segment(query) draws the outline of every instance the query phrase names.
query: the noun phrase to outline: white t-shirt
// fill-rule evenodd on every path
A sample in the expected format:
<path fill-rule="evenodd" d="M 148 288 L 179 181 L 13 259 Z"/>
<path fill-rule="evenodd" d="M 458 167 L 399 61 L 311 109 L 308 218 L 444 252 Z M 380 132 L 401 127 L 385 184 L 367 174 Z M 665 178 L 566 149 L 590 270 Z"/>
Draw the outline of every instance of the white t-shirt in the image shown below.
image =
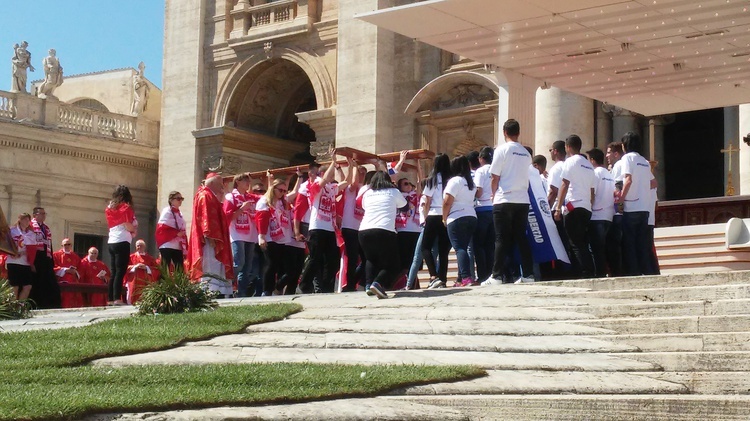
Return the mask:
<path fill-rule="evenodd" d="M 404 207 L 407 203 L 401 192 L 395 188 L 387 188 L 389 189 L 373 190 L 369 189 L 362 194 L 362 206 L 365 210 L 365 214 L 360 227 L 360 231 L 371 229 L 380 229 L 390 231 L 396 233 L 395 224 L 397 209 Z"/>
<path fill-rule="evenodd" d="M 24 253 L 16 257 L 8 255 L 6 262 L 6 264 L 14 264 L 26 266 L 30 266 L 28 258 L 25 248 L 28 245 L 33 245 L 38 244 L 35 233 L 30 226 L 28 232 L 22 232 L 19 227 L 15 226 L 10 229 L 10 235 L 16 243 L 19 253 Z"/>
<path fill-rule="evenodd" d="M 166 206 L 161 212 L 158 222 L 158 224 L 163 224 L 175 229 L 185 231 L 185 223 L 181 213 L 179 212 L 172 212 L 170 206 Z M 182 243 L 180 237 L 177 237 L 163 244 L 157 245 L 160 248 L 164 248 L 178 250 L 182 250 Z"/>
<path fill-rule="evenodd" d="M 566 159 L 564 163 L 562 174 L 562 178 L 569 181 L 569 185 L 565 199 L 567 205 L 569 204 L 576 208 L 583 208 L 591 212 L 591 190 L 595 188 L 597 181 L 593 166 L 586 158 L 581 155 L 576 155 Z"/>
<path fill-rule="evenodd" d="M 242 195 L 235 189 L 234 191 L 225 195 L 225 200 L 233 204 L 233 209 L 238 209 L 245 202 L 252 202 L 249 210 L 242 212 L 238 215 L 237 219 L 229 221 L 229 234 L 231 242 L 240 241 L 256 243 L 258 234 L 255 222 L 255 210 L 259 196 L 251 194 Z M 238 230 L 238 225 L 241 227 L 247 227 L 247 229 L 242 229 Z"/>
<path fill-rule="evenodd" d="M 466 180 L 460 176 L 455 176 L 450 179 L 446 185 L 444 196 L 445 201 L 445 195 L 450 195 L 454 197 L 446 222 L 449 224 L 458 219 L 465 216 L 476 217 L 476 213 L 474 207 L 474 199 L 476 192 L 476 186 L 470 189 Z"/>
<path fill-rule="evenodd" d="M 482 195 L 476 198 L 475 206 L 479 208 L 492 206 L 491 175 L 490 170 L 490 164 L 486 164 L 475 171 L 473 180 L 477 188 L 482 188 Z"/>
<path fill-rule="evenodd" d="M 520 204 L 530 204 L 528 192 L 529 178 L 528 167 L 531 165 L 532 159 L 528 152 L 520 143 L 509 141 L 496 149 L 490 169 L 491 174 L 499 177 L 499 181 L 497 191 L 495 192 L 493 204 L 515 203 Z"/>
<path fill-rule="evenodd" d="M 621 157 L 623 178 L 627 175 L 631 175 L 631 184 L 624 202 L 624 212 L 649 212 L 651 207 L 651 191 L 650 184 L 654 176 L 652 175 L 649 162 L 639 154 L 634 152 L 630 152 Z"/>
<path fill-rule="evenodd" d="M 293 213 L 291 209 L 284 210 L 285 215 L 284 215 L 281 223 L 283 232 L 285 237 L 284 244 L 290 246 L 303 249 L 306 248 L 306 243 L 303 241 L 297 241 L 294 237 L 294 233 L 292 221 L 293 219 Z M 283 223 L 286 221 L 288 223 Z"/>
<path fill-rule="evenodd" d="M 550 169 L 548 172 L 547 186 L 547 193 L 549 196 L 549 188 L 554 187 L 559 190 L 562 183 L 562 172 L 564 164 L 564 161 L 557 161 Z M 553 210 L 557 202 L 557 197 L 556 195 L 552 204 Z"/>
<path fill-rule="evenodd" d="M 598 220 L 612 221 L 614 213 L 614 202 L 615 180 L 607 169 L 603 167 L 597 167 L 594 172 L 597 178 L 597 184 L 595 188 L 595 198 L 593 203 L 591 221 Z"/>
<path fill-rule="evenodd" d="M 338 194 L 338 184 L 329 182 L 319 191 L 310 204 L 311 212 L 309 230 L 315 229 L 329 231 L 333 232 L 336 215 L 336 197 Z M 308 192 L 314 188 L 316 187 L 308 187 Z"/>
<path fill-rule="evenodd" d="M 267 242 L 273 242 L 279 244 L 286 244 L 290 239 L 285 232 L 285 227 L 293 230 L 291 222 L 291 214 L 284 209 L 283 201 L 278 199 L 270 216 L 268 229 L 265 238 Z M 264 194 L 258 201 L 256 205 L 256 212 L 271 211 L 271 208 Z"/>
<path fill-rule="evenodd" d="M 611 174 L 613 178 L 617 183 L 617 181 L 621 181 L 623 180 L 622 167 L 623 162 L 621 158 L 614 164 L 612 166 Z"/>
<path fill-rule="evenodd" d="M 651 189 L 651 201 L 649 205 L 649 214 L 648 223 L 646 223 L 650 226 L 655 226 L 655 207 L 658 200 L 657 195 L 657 189 Z"/>
<path fill-rule="evenodd" d="M 308 189 L 309 189 L 309 185 L 311 181 L 309 179 L 303 182 L 298 190 L 298 194 L 307 198 L 309 194 Z M 306 223 L 310 223 L 311 213 L 311 208 L 309 207 L 303 217 L 301 222 Z M 317 176 L 313 181 L 317 180 Z"/>
<path fill-rule="evenodd" d="M 422 228 L 420 224 L 420 205 L 421 197 L 415 189 L 408 193 L 402 193 L 402 195 L 406 200 L 409 206 L 407 211 L 398 211 L 396 219 L 396 232 L 421 232 Z"/>
<path fill-rule="evenodd" d="M 432 187 L 426 186 L 423 192 L 423 196 L 431 198 L 430 208 L 428 211 L 428 216 L 442 216 L 443 190 L 443 184 L 442 177 L 439 173 L 437 176 L 437 181 L 436 185 Z"/>
<path fill-rule="evenodd" d="M 341 200 L 343 200 L 343 211 L 341 228 L 356 230 L 358 230 L 364 215 L 364 210 L 356 206 L 356 200 L 359 192 L 354 192 L 351 187 L 347 187 L 344 192 Z"/>

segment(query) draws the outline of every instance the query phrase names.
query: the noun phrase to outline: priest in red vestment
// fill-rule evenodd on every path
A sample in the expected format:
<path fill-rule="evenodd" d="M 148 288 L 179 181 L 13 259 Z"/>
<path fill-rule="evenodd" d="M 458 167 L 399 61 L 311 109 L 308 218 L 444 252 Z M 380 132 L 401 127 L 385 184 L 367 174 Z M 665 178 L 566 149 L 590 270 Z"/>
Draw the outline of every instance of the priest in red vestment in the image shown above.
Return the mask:
<path fill-rule="evenodd" d="M 69 238 L 64 238 L 61 244 L 63 248 L 53 253 L 54 270 L 59 284 L 76 284 L 81 282 L 80 274 L 77 269 L 80 263 L 81 259 L 73 250 L 72 243 Z M 75 308 L 83 306 L 83 295 L 79 292 L 61 291 L 62 308 Z"/>
<path fill-rule="evenodd" d="M 111 275 L 110 269 L 102 261 L 98 260 L 99 250 L 95 247 L 91 247 L 88 251 L 87 256 L 82 259 L 78 267 L 82 283 L 107 286 Z M 100 293 L 83 293 L 84 306 L 107 306 L 108 294 L 106 289 Z"/>
<path fill-rule="evenodd" d="M 6 265 L 7 255 L 1 252 L 0 253 L 0 279 L 8 279 L 7 269 Z"/>
<path fill-rule="evenodd" d="M 231 245 L 226 217 L 223 211 L 222 203 L 224 186 L 222 177 L 215 173 L 209 173 L 195 195 L 193 203 L 193 220 L 190 233 L 188 253 L 189 270 L 191 279 L 195 282 L 202 280 L 207 282 L 210 290 L 230 297 L 233 293 L 233 286 L 231 282 L 212 278 L 203 274 L 213 274 L 228 280 L 233 278 L 233 265 Z"/>
<path fill-rule="evenodd" d="M 131 254 L 129 264 L 124 280 L 124 284 L 127 289 L 127 303 L 132 305 L 139 301 L 143 288 L 149 284 L 157 282 L 160 276 L 160 270 L 156 260 L 146 252 L 146 244 L 144 240 L 140 239 L 136 241 L 136 252 Z"/>

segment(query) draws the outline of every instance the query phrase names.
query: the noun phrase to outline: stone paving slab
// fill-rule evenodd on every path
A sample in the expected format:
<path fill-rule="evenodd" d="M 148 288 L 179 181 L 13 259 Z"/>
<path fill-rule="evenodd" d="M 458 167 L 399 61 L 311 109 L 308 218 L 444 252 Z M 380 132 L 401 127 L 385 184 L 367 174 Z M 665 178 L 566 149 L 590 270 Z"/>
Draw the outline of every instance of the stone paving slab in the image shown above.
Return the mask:
<path fill-rule="evenodd" d="M 436 365 L 469 364 L 487 369 L 504 370 L 550 370 L 587 371 L 652 371 L 659 368 L 654 364 L 603 354 L 582 353 L 570 354 L 504 353 L 466 351 L 403 350 L 284 348 L 218 347 L 206 347 L 184 346 L 170 350 L 101 359 L 94 362 L 95 366 L 110 366 L 121 367 L 130 365 L 177 364 L 198 364 L 202 361 L 209 363 L 242 363 L 311 362 L 325 364 L 393 364 Z"/>
<path fill-rule="evenodd" d="M 307 310 L 288 317 L 292 319 L 308 319 L 325 320 L 330 319 L 353 320 L 363 320 L 375 318 L 381 319 L 424 320 L 449 320 L 456 321 L 465 320 L 482 321 L 510 320 L 549 321 L 590 319 L 595 317 L 591 315 L 560 309 L 554 310 L 535 308 L 508 308 L 503 306 L 493 307 L 461 307 L 453 306 L 449 308 L 443 307 L 426 307 L 412 308 L 406 307 L 399 307 L 375 308 L 364 312 L 360 309 L 350 308 L 319 308 Z"/>
<path fill-rule="evenodd" d="M 611 330 L 574 323 L 531 321 L 520 320 L 508 321 L 442 321 L 382 319 L 360 320 L 322 320 L 286 319 L 286 320 L 247 327 L 247 332 L 289 332 L 312 333 L 347 332 L 370 333 L 438 334 L 459 335 L 512 335 L 523 336 L 546 335 L 584 335 L 611 334 L 616 332 Z"/>
<path fill-rule="evenodd" d="M 520 394 L 564 394 L 568 393 L 583 394 L 665 394 L 688 393 L 689 389 L 679 382 L 660 377 L 658 372 L 634 373 L 610 372 L 570 372 L 507 370 L 489 370 L 487 376 L 467 381 L 416 386 L 395 391 L 394 394 L 417 395 L 443 395 Z"/>
<path fill-rule="evenodd" d="M 368 333 L 330 333 L 326 334 L 286 333 L 282 335 L 275 332 L 255 332 L 253 333 L 222 336 L 206 341 L 192 343 L 187 346 L 219 346 L 242 347 L 310 348 L 349 349 L 355 348 L 366 349 L 407 349 L 500 352 L 566 353 L 577 352 L 630 352 L 638 350 L 636 346 L 593 338 L 576 336 L 531 336 L 457 335 L 372 334 Z"/>

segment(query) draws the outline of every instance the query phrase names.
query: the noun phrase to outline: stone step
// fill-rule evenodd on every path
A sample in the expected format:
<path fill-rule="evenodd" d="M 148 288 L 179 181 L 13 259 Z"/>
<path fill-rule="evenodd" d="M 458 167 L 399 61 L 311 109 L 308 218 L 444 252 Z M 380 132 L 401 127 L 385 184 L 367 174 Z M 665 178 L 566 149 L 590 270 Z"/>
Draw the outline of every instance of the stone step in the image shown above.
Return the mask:
<path fill-rule="evenodd" d="M 664 381 L 683 385 L 687 387 L 691 393 L 707 395 L 746 395 L 750 394 L 750 372 L 744 371 L 718 372 L 711 372 L 693 371 L 691 372 L 654 372 L 638 373 L 645 376 Z"/>
<path fill-rule="evenodd" d="M 725 332 L 750 332 L 750 315 L 731 315 L 727 316 L 694 316 L 641 318 L 603 319 L 592 321 L 585 321 L 569 322 L 614 331 L 621 335 L 628 334 L 649 334 L 682 333 Z"/>
<path fill-rule="evenodd" d="M 750 351 L 750 332 L 728 332 L 712 333 L 671 333 L 649 334 L 617 335 L 607 335 L 594 337 L 603 341 L 636 347 L 641 352 L 681 352 L 704 351 Z"/>
<path fill-rule="evenodd" d="M 658 365 L 625 357 L 608 354 L 584 353 L 557 354 L 541 353 L 509 353 L 462 351 L 341 349 L 309 348 L 272 348 L 184 346 L 169 350 L 133 355 L 100 359 L 91 363 L 96 366 L 106 366 L 121 367 L 133 365 L 214 364 L 250 364 L 288 362 L 292 363 L 349 364 L 381 365 L 385 364 L 434 365 L 452 365 L 469 364 L 486 369 L 503 370 L 574 371 L 636 372 L 643 371 L 660 371 Z"/>
<path fill-rule="evenodd" d="M 608 354 L 630 358 L 660 366 L 664 371 L 685 372 L 717 372 L 750 371 L 750 352 L 746 351 L 715 351 L 711 352 L 648 352 L 621 354 Z"/>
<path fill-rule="evenodd" d="M 442 406 L 451 411 L 459 410 L 471 420 L 511 420 L 518 421 L 547 420 L 552 419 L 562 421 L 587 420 L 608 421 L 640 420 L 721 421 L 746 421 L 750 412 L 750 396 L 721 395 L 715 396 L 695 395 L 548 395 L 492 395 L 470 396 L 461 395 L 439 396 L 414 396 L 390 397 L 390 399 L 417 403 L 430 406 Z"/>
<path fill-rule="evenodd" d="M 690 389 L 681 383 L 665 380 L 659 376 L 661 372 L 628 373 L 618 372 L 565 372 L 514 370 L 487 370 L 487 376 L 467 381 L 414 386 L 394 391 L 393 395 L 465 395 L 548 394 L 674 394 L 689 393 Z"/>
<path fill-rule="evenodd" d="M 314 334 L 299 333 L 256 332 L 248 334 L 222 336 L 206 341 L 194 343 L 190 346 L 250 347 L 261 348 L 269 347 L 280 348 L 372 349 L 406 349 L 496 352 L 510 353 L 514 352 L 525 353 L 565 353 L 584 352 L 588 353 L 633 352 L 638 350 L 638 346 L 628 345 L 624 341 L 604 340 L 594 337 L 566 336 L 530 336 L 526 337 L 485 335 L 428 335 L 394 334 L 342 333 Z"/>
<path fill-rule="evenodd" d="M 600 278 L 562 281 L 539 282 L 538 285 L 561 286 L 573 288 L 582 288 L 599 291 L 646 289 L 660 289 L 676 287 L 746 284 L 750 279 L 750 271 L 744 271 L 704 274 L 697 276 L 689 274 L 644 276 L 632 277 Z"/>
<path fill-rule="evenodd" d="M 560 296 L 584 298 L 585 297 L 594 297 L 624 299 L 633 299 L 641 301 L 658 302 L 671 302 L 705 300 L 713 301 L 724 300 L 731 300 L 750 299 L 750 284 L 745 283 L 743 284 L 717 285 L 661 288 L 636 289 L 626 290 L 604 291 L 594 291 L 584 292 L 578 291 L 561 293 Z"/>
<path fill-rule="evenodd" d="M 282 321 L 250 326 L 245 331 L 250 332 L 272 332 L 285 333 L 289 332 L 310 333 L 320 333 L 343 332 L 387 334 L 397 333 L 408 334 L 487 335 L 529 336 L 560 335 L 586 335 L 609 334 L 616 333 L 611 330 L 588 326 L 574 322 L 526 321 L 515 320 L 495 322 L 466 320 L 458 322 L 452 321 L 438 321 L 382 319 L 374 318 L 370 320 L 322 320 L 290 319 Z"/>
<path fill-rule="evenodd" d="M 556 320 L 592 319 L 592 315 L 585 313 L 580 313 L 562 309 L 554 310 L 535 308 L 506 308 L 502 307 L 494 308 L 456 307 L 437 307 L 397 308 L 393 307 L 369 309 L 365 311 L 357 308 L 323 308 L 307 310 L 288 317 L 292 319 L 341 320 L 366 320 L 374 318 L 383 319 L 464 321 L 465 320 L 537 320 L 541 321 Z"/>
<path fill-rule="evenodd" d="M 658 250 L 667 250 L 677 248 L 689 248 L 693 246 L 704 246 L 708 245 L 725 248 L 725 240 L 723 236 L 713 235 L 699 235 L 701 236 L 673 237 L 659 239 L 655 239 L 655 244 Z"/>
<path fill-rule="evenodd" d="M 737 315 L 748 314 L 750 307 L 750 299 L 742 299 L 740 300 L 699 301 L 665 302 L 647 302 L 619 304 L 603 304 L 583 306 L 558 306 L 545 308 L 554 311 L 560 310 L 567 311 L 574 309 L 576 314 L 587 313 L 598 318 L 652 317 L 691 316 L 714 315 Z"/>

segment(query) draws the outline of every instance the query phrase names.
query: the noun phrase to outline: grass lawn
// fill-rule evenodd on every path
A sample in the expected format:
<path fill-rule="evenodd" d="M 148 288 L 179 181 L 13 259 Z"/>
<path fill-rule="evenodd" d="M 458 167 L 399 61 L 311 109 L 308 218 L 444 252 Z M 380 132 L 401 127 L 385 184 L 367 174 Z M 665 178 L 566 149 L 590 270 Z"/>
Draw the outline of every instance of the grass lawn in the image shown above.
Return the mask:
<path fill-rule="evenodd" d="M 187 341 L 206 339 L 220 335 L 241 332 L 247 325 L 279 320 L 302 309 L 297 304 L 273 304 L 260 306 L 223 307 L 211 312 L 171 315 L 146 316 L 107 321 L 86 327 L 46 331 L 35 331 L 0 334 L 0 420 L 35 419 L 75 419 L 90 413 L 146 411 L 281 402 L 305 401 L 334 397 L 375 395 L 405 385 L 465 379 L 483 375 L 483 370 L 471 367 L 391 366 L 356 366 L 301 364 L 235 364 L 192 366 L 150 366 L 119 369 L 81 365 L 98 358 L 166 349 Z"/>

